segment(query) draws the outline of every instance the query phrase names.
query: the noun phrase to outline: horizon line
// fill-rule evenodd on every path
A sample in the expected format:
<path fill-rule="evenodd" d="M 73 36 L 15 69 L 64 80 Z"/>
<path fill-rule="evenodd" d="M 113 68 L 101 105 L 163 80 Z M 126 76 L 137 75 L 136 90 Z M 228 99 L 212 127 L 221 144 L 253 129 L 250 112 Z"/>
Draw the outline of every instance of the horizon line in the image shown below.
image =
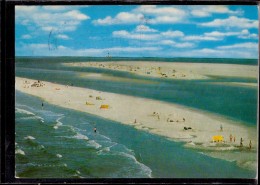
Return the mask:
<path fill-rule="evenodd" d="M 126 56 L 117 56 L 109 57 L 109 58 L 105 56 L 14 56 L 17 57 L 32 57 L 30 58 L 37 57 L 48 57 L 52 58 L 51 57 L 55 58 L 62 57 L 78 57 L 95 58 L 106 58 L 110 59 L 117 58 L 161 58 L 168 59 L 181 58 L 185 59 L 185 58 L 189 59 L 187 58 L 204 59 L 238 59 L 245 60 L 243 59 L 255 60 L 259 60 L 259 58 L 239 58 L 225 57 L 221 58 L 221 57 L 214 58 L 216 57 L 157 57 L 141 56 L 143 57 L 136 56 L 132 57 Z"/>

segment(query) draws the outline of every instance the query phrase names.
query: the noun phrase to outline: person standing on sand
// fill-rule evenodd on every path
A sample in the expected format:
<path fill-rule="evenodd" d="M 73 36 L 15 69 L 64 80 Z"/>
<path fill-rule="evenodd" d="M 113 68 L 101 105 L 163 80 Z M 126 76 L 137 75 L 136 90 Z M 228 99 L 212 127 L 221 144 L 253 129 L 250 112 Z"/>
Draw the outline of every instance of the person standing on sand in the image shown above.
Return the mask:
<path fill-rule="evenodd" d="M 220 127 L 220 131 L 223 131 L 223 127 L 221 123 Z"/>
<path fill-rule="evenodd" d="M 232 142 L 233 136 L 232 138 L 232 134 L 230 134 L 230 142 Z"/>
<path fill-rule="evenodd" d="M 252 147 L 252 143 L 250 139 L 249 145 L 249 149 L 253 148 Z"/>
<path fill-rule="evenodd" d="M 236 141 L 236 137 L 234 135 L 233 139 L 234 143 Z"/>
<path fill-rule="evenodd" d="M 240 147 L 243 147 L 243 140 L 241 136 L 240 143 Z"/>

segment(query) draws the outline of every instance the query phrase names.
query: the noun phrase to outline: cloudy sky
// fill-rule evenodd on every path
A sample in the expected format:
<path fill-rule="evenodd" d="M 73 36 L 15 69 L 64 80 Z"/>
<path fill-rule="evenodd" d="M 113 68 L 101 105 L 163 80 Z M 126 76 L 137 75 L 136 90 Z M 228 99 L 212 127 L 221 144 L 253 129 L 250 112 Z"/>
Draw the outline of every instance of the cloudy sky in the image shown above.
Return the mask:
<path fill-rule="evenodd" d="M 258 58 L 258 10 L 257 6 L 208 6 L 204 5 L 190 6 L 163 6 L 149 5 L 135 6 L 131 5 L 127 6 L 105 6 L 96 5 L 92 6 L 16 6 L 15 13 L 16 49 L 16 56 L 92 56 L 103 57 L 109 55 L 113 56 L 138 57 L 179 57 L 246 58 Z"/>

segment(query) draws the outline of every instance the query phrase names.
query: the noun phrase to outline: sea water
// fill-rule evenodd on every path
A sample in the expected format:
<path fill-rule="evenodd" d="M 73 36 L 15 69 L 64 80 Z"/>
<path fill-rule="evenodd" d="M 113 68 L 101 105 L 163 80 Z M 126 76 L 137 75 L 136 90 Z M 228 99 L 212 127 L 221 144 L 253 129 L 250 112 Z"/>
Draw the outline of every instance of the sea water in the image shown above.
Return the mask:
<path fill-rule="evenodd" d="M 221 77 L 216 76 L 208 80 L 174 80 L 143 77 L 135 75 L 130 73 L 115 71 L 104 69 L 77 67 L 67 67 L 60 64 L 64 62 L 79 61 L 101 61 L 105 60 L 104 58 L 88 59 L 90 58 L 75 57 L 71 59 L 70 57 L 52 58 L 44 57 L 42 58 L 18 58 L 16 64 L 16 75 L 20 77 L 30 78 L 38 80 L 43 80 L 68 85 L 74 84 L 74 86 L 85 87 L 97 90 L 142 97 L 180 104 L 197 109 L 219 114 L 245 123 L 246 125 L 256 126 L 257 118 L 257 87 L 235 86 L 221 85 L 218 83 L 227 82 L 240 82 L 257 83 L 257 79 L 249 78 Z M 86 78 L 79 77 L 83 73 L 93 73 L 93 72 L 112 76 L 130 79 L 150 81 L 152 83 L 137 83 L 129 81 L 125 82 Z M 232 63 L 237 64 L 245 64 L 256 65 L 258 60 L 244 59 L 200 59 L 204 62 Z M 195 63 L 201 61 L 198 59 L 190 59 L 190 61 Z M 188 61 L 188 59 L 181 59 L 182 62 Z M 169 59 L 165 61 L 171 62 L 171 60 Z M 130 60 L 129 58 L 125 58 L 125 60 Z M 147 58 L 146 62 L 150 62 Z M 160 61 L 164 59 L 156 59 Z M 153 62 L 155 59 L 151 58 Z M 219 84 L 214 84 L 216 82 Z"/>
<path fill-rule="evenodd" d="M 257 172 L 239 168 L 235 163 L 209 157 L 198 152 L 184 148 L 182 143 L 177 143 L 161 137 L 127 126 L 83 113 L 57 107 L 45 103 L 44 109 L 40 109 L 42 100 L 16 91 L 16 176 L 21 177 L 39 178 L 50 177 L 76 178 L 85 177 L 89 178 L 104 177 L 144 177 L 203 178 L 254 178 Z M 176 103 L 186 106 L 214 113 L 241 122 L 247 126 L 256 127 L 257 88 L 247 87 L 239 87 L 223 85 L 214 85 L 209 82 L 256 82 L 256 79 L 242 78 L 214 78 L 210 80 L 178 80 L 152 79 L 125 73 L 101 69 L 91 69 L 61 66 L 61 62 L 68 62 L 72 59 L 57 58 L 41 58 L 21 59 L 16 62 L 16 76 L 24 77 L 41 80 L 82 87 L 92 88 L 97 90 L 143 97 Z M 129 81 L 125 82 L 106 80 L 89 79 L 80 77 L 79 73 L 87 73 L 94 72 L 124 78 L 149 81 L 152 83 L 137 83 Z M 93 132 L 94 127 L 98 128 L 98 133 Z M 79 61 L 84 60 L 79 57 Z"/>
<path fill-rule="evenodd" d="M 155 135 L 115 122 L 107 120 L 84 113 L 58 107 L 45 103 L 43 110 L 41 107 L 41 99 L 16 91 L 16 137 L 15 141 L 16 163 L 16 176 L 22 178 L 130 178 L 237 178 L 255 178 L 255 171 L 253 171 L 239 168 L 235 163 L 209 157 L 198 152 L 193 151 L 183 147 L 183 143 L 170 141 L 166 138 Z M 97 127 L 97 132 L 93 132 L 94 127 Z"/>

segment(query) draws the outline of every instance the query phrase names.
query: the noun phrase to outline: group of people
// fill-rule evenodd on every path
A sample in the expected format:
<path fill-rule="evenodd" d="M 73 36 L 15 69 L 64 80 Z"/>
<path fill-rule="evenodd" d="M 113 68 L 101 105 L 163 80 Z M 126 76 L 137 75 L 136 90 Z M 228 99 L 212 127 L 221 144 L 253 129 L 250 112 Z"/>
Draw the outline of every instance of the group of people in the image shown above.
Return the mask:
<path fill-rule="evenodd" d="M 231 133 L 229 137 L 230 138 L 230 142 L 233 142 L 231 141 L 235 142 L 236 141 L 236 137 L 234 135 L 233 137 Z M 243 147 L 243 141 L 244 141 L 242 137 L 240 139 L 240 147 Z M 250 139 L 249 144 L 249 149 L 253 148 L 252 147 L 252 142 Z M 223 129 L 223 127 L 221 124 L 220 126 L 220 130 L 222 133 Z"/>
<path fill-rule="evenodd" d="M 233 137 L 231 133 L 230 135 L 230 142 L 233 142 L 231 141 L 235 142 L 236 141 L 236 137 L 234 135 Z M 243 141 L 244 141 L 242 137 L 240 139 L 240 147 L 243 147 Z M 252 147 L 252 142 L 250 139 L 249 145 L 249 149 L 253 148 Z"/>
<path fill-rule="evenodd" d="M 160 117 L 159 113 L 155 112 L 153 112 L 153 116 L 157 116 L 158 120 L 160 120 Z"/>
<path fill-rule="evenodd" d="M 169 118 L 167 118 L 167 122 L 185 122 L 185 118 L 184 117 L 181 121 L 179 120 L 175 120 L 175 121 Z"/>
<path fill-rule="evenodd" d="M 235 142 L 236 141 L 236 137 L 234 135 L 233 137 L 231 133 L 230 135 L 230 142 L 233 142 L 231 141 Z"/>

